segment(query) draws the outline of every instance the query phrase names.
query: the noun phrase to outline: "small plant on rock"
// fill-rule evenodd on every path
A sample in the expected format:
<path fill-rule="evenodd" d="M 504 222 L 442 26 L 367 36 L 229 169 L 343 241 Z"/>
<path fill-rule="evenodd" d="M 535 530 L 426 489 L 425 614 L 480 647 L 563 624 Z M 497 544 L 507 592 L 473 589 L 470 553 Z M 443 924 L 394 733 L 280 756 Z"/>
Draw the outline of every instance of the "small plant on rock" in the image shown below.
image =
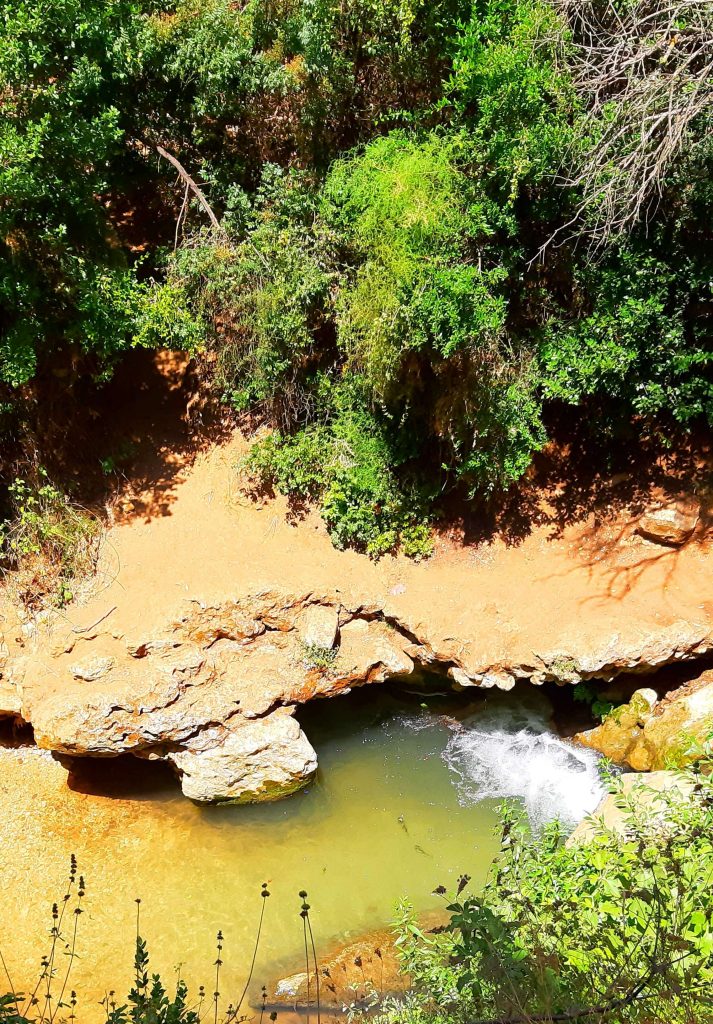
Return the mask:
<path fill-rule="evenodd" d="M 594 684 L 589 681 L 583 681 L 574 686 L 574 700 L 581 703 L 589 704 L 593 716 L 603 721 L 614 713 L 617 707 L 615 703 L 600 697 Z"/>
<path fill-rule="evenodd" d="M 308 670 L 317 670 L 323 673 L 327 673 L 332 668 L 336 661 L 339 651 L 335 648 L 321 646 L 313 643 L 303 642 L 301 645 L 301 663 Z"/>

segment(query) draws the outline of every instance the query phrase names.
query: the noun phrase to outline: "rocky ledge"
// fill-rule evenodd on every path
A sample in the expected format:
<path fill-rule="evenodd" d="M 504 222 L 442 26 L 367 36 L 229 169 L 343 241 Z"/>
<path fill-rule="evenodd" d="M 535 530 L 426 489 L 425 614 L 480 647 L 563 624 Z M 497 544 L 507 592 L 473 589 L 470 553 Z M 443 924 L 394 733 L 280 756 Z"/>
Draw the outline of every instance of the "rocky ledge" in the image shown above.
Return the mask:
<path fill-rule="evenodd" d="M 57 613 L 25 624 L 20 652 L 5 653 L 0 680 L 0 717 L 16 717 L 32 724 L 37 745 L 62 755 L 108 757 L 126 753 L 169 762 L 179 776 L 184 793 L 193 800 L 246 802 L 276 799 L 302 787 L 317 771 L 317 756 L 293 714 L 307 700 L 346 693 L 352 688 L 428 669 L 448 677 L 452 686 L 512 688 L 517 681 L 572 683 L 585 679 L 610 680 L 623 673 L 647 673 L 674 662 L 695 659 L 713 651 L 713 625 L 686 620 L 605 639 L 599 646 L 581 641 L 532 652 L 529 658 L 485 664 L 477 657 L 477 644 L 431 633 L 422 624 L 409 622 L 388 608 L 350 602 L 337 592 L 296 594 L 271 590 L 216 604 L 187 599 L 163 628 L 142 637 L 111 630 L 111 613 L 89 627 L 70 628 Z"/>
<path fill-rule="evenodd" d="M 635 691 L 629 702 L 612 711 L 599 727 L 577 734 L 577 741 L 600 752 L 617 764 L 625 764 L 639 771 L 651 771 L 680 766 L 695 758 L 701 747 L 713 737 L 713 669 L 704 672 L 695 680 L 673 691 L 660 701 L 655 690 L 645 688 Z"/>

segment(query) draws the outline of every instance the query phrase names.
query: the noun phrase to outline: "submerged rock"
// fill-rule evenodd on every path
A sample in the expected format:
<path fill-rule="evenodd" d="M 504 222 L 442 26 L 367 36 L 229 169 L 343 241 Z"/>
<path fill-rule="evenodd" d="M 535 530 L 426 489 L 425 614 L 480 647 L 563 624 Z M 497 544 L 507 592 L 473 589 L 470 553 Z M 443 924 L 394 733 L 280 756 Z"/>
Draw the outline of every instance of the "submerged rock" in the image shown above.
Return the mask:
<path fill-rule="evenodd" d="M 676 690 L 659 702 L 652 690 L 637 690 L 629 702 L 611 713 L 599 727 L 575 735 L 577 741 L 600 752 L 620 764 L 627 764 L 638 771 L 648 771 L 687 764 L 696 758 L 698 747 L 713 734 L 713 670 L 703 673 L 698 679 Z"/>
<path fill-rule="evenodd" d="M 340 1012 L 350 1007 L 371 1008 L 386 998 L 404 994 L 412 984 L 408 974 L 400 968 L 400 961 L 395 943 L 396 935 L 391 929 L 384 928 L 367 933 L 357 939 L 337 947 L 323 957 L 319 956 L 320 1009 Z M 267 1008 L 304 1010 L 316 1007 L 316 972 L 302 970 L 285 976 L 267 986 Z M 424 930 L 438 928 L 447 920 L 448 914 L 433 912 L 423 916 L 419 923 Z"/>

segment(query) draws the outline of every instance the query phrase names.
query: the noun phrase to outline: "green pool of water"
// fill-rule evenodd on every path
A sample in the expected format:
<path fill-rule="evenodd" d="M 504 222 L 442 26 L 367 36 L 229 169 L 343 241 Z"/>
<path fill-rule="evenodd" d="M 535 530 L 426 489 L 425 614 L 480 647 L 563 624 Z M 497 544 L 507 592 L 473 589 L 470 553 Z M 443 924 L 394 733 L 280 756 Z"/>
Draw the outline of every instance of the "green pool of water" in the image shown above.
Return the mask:
<path fill-rule="evenodd" d="M 2 946 L 21 957 L 18 972 L 24 987 L 30 980 L 28 964 L 38 962 L 47 934 L 38 929 L 39 913 L 57 896 L 64 869 L 59 852 L 75 851 L 89 885 L 72 985 L 83 993 L 86 1021 L 107 987 L 126 992 L 131 978 L 137 896 L 141 898 L 141 930 L 150 947 L 153 967 L 171 980 L 178 965 L 194 992 L 201 982 L 212 993 L 215 934 L 220 929 L 224 936 L 222 991 L 226 1001 L 234 1000 L 244 984 L 261 905 L 260 886 L 267 881 L 270 892 L 251 993 L 254 999 L 261 985 L 300 968 L 302 944 L 299 890 L 307 889 L 319 949 L 391 921 L 397 901 L 406 895 L 420 912 L 442 905 L 432 890 L 442 884 L 451 889 L 460 874 L 467 871 L 476 887 L 484 880 L 496 849 L 496 808 L 499 795 L 520 792 L 537 803 L 552 778 L 556 784 L 549 803 L 558 807 L 563 791 L 578 793 L 591 777 L 591 767 L 549 734 L 540 739 L 527 732 L 533 720 L 529 711 L 513 719 L 512 729 L 527 731 L 515 741 L 501 722 L 503 707 L 510 717 L 519 698 L 509 695 L 430 699 L 372 688 L 352 695 L 316 703 L 302 712 L 303 725 L 318 753 L 320 769 L 312 785 L 283 802 L 256 806 L 199 808 L 181 796 L 176 783 L 135 760 L 94 763 L 74 783 L 85 791 L 81 806 L 92 810 L 90 827 L 75 819 L 47 834 L 29 829 L 27 846 L 13 851 L 12 873 L 27 886 L 14 885 L 10 896 L 23 906 L 9 907 L 6 922 L 23 914 L 27 926 L 15 937 L 3 935 Z M 43 814 L 28 792 L 26 806 L 16 809 L 30 820 Z"/>
<path fill-rule="evenodd" d="M 186 949 L 185 934 L 192 931 L 191 958 L 208 960 L 213 933 L 220 927 L 226 939 L 226 963 L 244 960 L 251 945 L 260 904 L 260 884 L 267 880 L 271 892 L 255 974 L 255 987 L 300 963 L 302 935 L 298 891 L 307 889 L 317 942 L 323 944 L 373 928 L 392 919 L 397 900 L 406 895 L 423 911 L 443 903 L 431 892 L 439 883 L 450 887 L 463 870 L 482 881 L 495 851 L 495 800 L 472 804 L 460 803 L 453 775 L 441 756 L 452 734 L 448 719 L 418 703 L 373 693 L 321 703 L 303 716 L 306 730 L 318 753 L 320 768 L 315 781 L 304 791 L 282 802 L 262 806 L 197 808 L 178 797 L 161 796 L 161 810 L 173 817 L 176 831 L 171 869 L 144 861 L 140 871 L 141 888 L 151 895 L 144 900 L 145 930 L 155 948 Z M 174 898 L 176 884 L 187 894 L 185 906 Z"/>

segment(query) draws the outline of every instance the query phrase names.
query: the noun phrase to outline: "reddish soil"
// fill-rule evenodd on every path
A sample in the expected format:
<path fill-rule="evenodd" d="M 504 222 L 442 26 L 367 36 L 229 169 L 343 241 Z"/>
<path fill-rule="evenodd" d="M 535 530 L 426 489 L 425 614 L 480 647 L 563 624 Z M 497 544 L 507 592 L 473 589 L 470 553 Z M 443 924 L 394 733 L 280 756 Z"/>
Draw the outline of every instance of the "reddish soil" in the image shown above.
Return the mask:
<path fill-rule="evenodd" d="M 679 621 L 709 623 L 713 617 L 713 581 L 709 521 L 704 513 L 692 540 L 679 550 L 651 543 L 634 534 L 638 514 L 666 491 L 650 473 L 647 491 L 638 478 L 590 480 L 589 490 L 556 478 L 551 457 L 544 484 L 528 481 L 522 491 L 522 520 L 516 539 L 509 528 L 478 538 L 473 524 L 450 525 L 437 536 L 434 556 L 419 565 L 399 555 L 374 562 L 354 551 L 336 551 L 316 511 L 296 521 L 282 497 L 257 501 L 245 494 L 238 464 L 250 445 L 240 431 L 219 423 L 211 433 L 201 429 L 201 412 L 186 399 L 187 362 L 164 353 L 156 360 L 153 383 L 121 409 L 126 438 L 137 452 L 112 505 L 97 578 L 87 585 L 81 598 L 62 612 L 68 627 L 78 631 L 99 621 L 93 632 L 103 651 L 124 646 L 123 637 L 147 633 L 165 623 L 183 598 L 219 601 L 274 587 L 296 592 L 336 589 L 371 606 L 386 607 L 405 621 L 422 624 L 424 634 L 450 638 L 494 665 L 528 659 L 534 649 L 602 645 L 602 638 L 634 637 Z M 18 626 L 12 609 L 5 606 L 5 637 L 13 653 Z M 700 478 L 706 466 L 700 458 L 688 461 L 693 475 Z M 659 478 L 682 483 L 661 464 Z M 579 495 L 576 508 L 566 506 L 566 492 Z"/>

